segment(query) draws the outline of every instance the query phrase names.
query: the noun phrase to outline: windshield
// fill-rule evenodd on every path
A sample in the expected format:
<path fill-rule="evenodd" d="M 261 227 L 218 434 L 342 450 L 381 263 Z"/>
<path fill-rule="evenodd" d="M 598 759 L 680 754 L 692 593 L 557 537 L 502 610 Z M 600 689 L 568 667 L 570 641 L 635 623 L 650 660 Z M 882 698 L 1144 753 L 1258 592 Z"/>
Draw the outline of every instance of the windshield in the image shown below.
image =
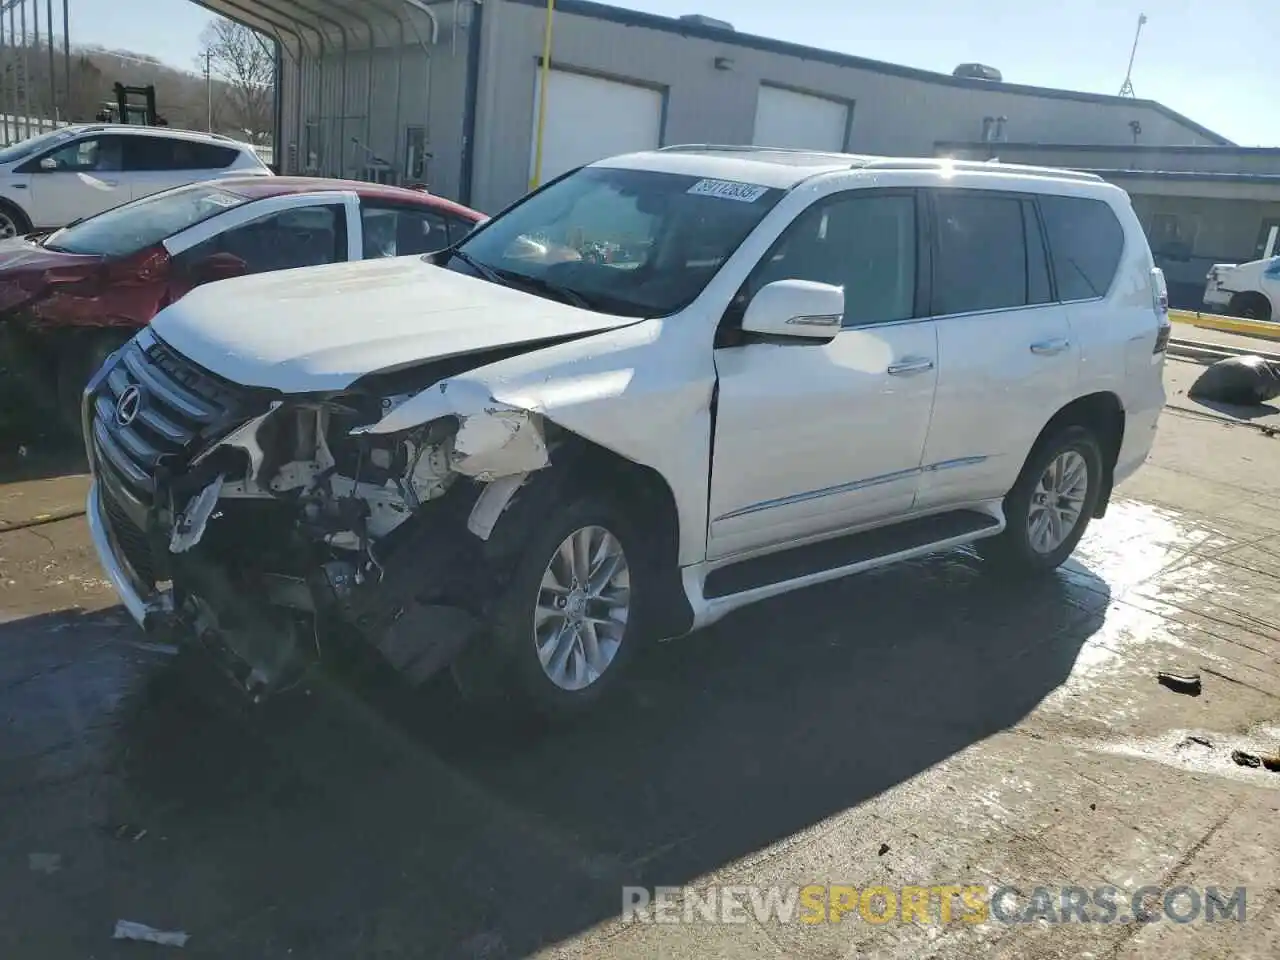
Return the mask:
<path fill-rule="evenodd" d="M 247 198 L 214 187 L 196 184 L 153 195 L 118 207 L 55 232 L 44 242 L 47 248 L 64 252 L 114 257 L 130 255 L 144 248 L 160 242 L 180 231 L 247 202 Z"/>
<path fill-rule="evenodd" d="M 694 300 L 724 263 L 784 193 L 780 189 L 651 171 L 587 167 L 545 188 L 473 234 L 448 261 L 451 268 L 471 271 L 535 293 L 594 309 L 628 316 L 651 317 L 671 315 Z"/>
<path fill-rule="evenodd" d="M 37 135 L 4 148 L 0 150 L 0 164 L 6 164 L 16 162 L 26 158 L 41 150 L 55 145 L 75 135 L 77 131 L 68 129 L 62 129 Z"/>

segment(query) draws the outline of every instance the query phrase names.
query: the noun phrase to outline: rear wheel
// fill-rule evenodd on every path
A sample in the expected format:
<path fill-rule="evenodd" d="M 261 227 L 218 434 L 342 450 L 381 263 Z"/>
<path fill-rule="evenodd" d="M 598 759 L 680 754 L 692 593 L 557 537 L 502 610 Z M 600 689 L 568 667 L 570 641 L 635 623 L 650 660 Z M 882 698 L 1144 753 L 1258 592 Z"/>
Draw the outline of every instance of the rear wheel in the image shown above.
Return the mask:
<path fill-rule="evenodd" d="M 1272 313 L 1271 304 L 1263 294 L 1255 292 L 1237 294 L 1230 303 L 1229 309 L 1233 315 L 1245 319 L 1264 321 L 1272 321 Z"/>
<path fill-rule="evenodd" d="M 1082 426 L 1071 426 L 1052 436 L 1033 451 L 1004 503 L 1007 527 L 1001 535 L 978 543 L 978 551 L 987 559 L 1015 572 L 1038 573 L 1055 569 L 1069 557 L 1083 536 L 1097 506 L 1104 478 L 1104 466 L 1101 448 L 1092 431 Z"/>

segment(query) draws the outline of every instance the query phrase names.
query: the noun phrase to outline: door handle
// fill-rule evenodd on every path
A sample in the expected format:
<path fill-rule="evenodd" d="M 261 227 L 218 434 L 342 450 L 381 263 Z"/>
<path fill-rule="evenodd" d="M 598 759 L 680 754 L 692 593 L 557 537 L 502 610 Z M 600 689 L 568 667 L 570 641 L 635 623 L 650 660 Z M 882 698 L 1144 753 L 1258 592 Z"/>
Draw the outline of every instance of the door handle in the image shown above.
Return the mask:
<path fill-rule="evenodd" d="M 1066 351 L 1070 346 L 1070 341 L 1065 338 L 1057 338 L 1049 340 L 1037 342 L 1030 345 L 1031 352 L 1038 355 L 1047 356 L 1055 355 Z"/>
<path fill-rule="evenodd" d="M 934 363 L 932 359 L 923 357 L 910 357 L 888 366 L 887 373 L 894 376 L 907 376 L 928 371 L 934 368 Z"/>

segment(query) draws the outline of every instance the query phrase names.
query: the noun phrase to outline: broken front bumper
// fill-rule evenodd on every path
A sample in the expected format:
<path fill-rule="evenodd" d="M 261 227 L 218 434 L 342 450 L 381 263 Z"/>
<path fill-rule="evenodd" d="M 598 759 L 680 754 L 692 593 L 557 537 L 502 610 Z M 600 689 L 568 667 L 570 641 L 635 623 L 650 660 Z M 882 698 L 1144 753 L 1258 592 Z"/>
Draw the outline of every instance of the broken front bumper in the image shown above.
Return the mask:
<path fill-rule="evenodd" d="M 94 480 L 91 484 L 86 503 L 86 513 L 92 541 L 104 571 L 120 598 L 129 615 L 146 630 L 148 619 L 165 611 L 165 605 L 152 588 L 143 587 L 118 545 L 105 513 L 99 481 Z"/>

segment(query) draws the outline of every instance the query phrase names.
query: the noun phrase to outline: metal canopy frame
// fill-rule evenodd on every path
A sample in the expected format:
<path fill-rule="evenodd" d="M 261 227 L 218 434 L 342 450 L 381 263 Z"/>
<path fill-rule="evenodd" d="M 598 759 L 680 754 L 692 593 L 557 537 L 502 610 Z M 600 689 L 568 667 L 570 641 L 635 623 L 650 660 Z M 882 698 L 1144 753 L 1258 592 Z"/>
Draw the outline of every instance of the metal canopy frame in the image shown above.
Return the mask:
<path fill-rule="evenodd" d="M 339 171 L 345 170 L 344 159 L 348 141 L 347 130 L 350 62 L 353 51 L 365 52 L 364 144 L 372 140 L 374 53 L 378 46 L 396 46 L 399 53 L 396 60 L 396 98 L 395 139 L 399 151 L 403 65 L 403 52 L 407 44 L 406 27 L 426 55 L 429 70 L 432 46 L 439 42 L 439 21 L 426 0 L 191 0 L 206 10 L 258 30 L 274 39 L 278 52 L 278 80 L 284 80 L 284 60 L 291 61 L 294 77 L 294 126 L 300 140 L 304 125 L 304 59 L 314 55 L 318 77 L 317 114 L 322 120 L 338 121 Z M 336 103 L 326 104 L 326 71 L 331 68 L 331 53 L 336 48 L 339 58 L 339 90 Z M 276 161 L 280 166 L 283 153 L 283 84 L 277 86 Z"/>

